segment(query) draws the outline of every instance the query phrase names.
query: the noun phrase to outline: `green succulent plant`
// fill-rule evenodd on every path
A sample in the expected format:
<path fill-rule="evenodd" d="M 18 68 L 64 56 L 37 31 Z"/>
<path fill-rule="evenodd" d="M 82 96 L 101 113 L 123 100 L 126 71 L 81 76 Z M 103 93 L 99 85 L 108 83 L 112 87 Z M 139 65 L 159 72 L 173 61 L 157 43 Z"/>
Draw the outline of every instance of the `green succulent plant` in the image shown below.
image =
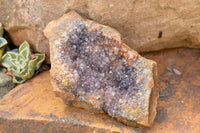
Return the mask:
<path fill-rule="evenodd" d="M 2 37 L 4 32 L 3 27 L 1 22 L 0 24 L 0 37 Z"/>
<path fill-rule="evenodd" d="M 1 64 L 2 57 L 7 45 L 7 43 L 6 39 L 3 38 L 3 34 L 4 32 L 1 22 L 0 25 L 0 62 Z"/>
<path fill-rule="evenodd" d="M 45 55 L 43 54 L 32 54 L 31 52 L 29 43 L 25 41 L 25 42 L 21 44 L 17 53 L 15 52 L 7 52 L 2 58 L 2 66 L 6 67 L 11 76 L 13 76 L 13 82 L 16 83 L 23 83 L 27 80 L 30 79 L 34 74 L 36 72 L 34 71 L 39 69 L 42 63 L 45 59 Z"/>

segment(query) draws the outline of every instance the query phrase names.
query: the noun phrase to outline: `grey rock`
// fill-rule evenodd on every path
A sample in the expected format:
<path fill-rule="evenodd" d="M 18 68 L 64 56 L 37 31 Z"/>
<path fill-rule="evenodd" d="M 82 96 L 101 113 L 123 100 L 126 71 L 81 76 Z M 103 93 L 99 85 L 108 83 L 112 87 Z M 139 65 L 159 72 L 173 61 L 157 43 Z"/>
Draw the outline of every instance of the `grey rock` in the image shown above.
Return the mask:
<path fill-rule="evenodd" d="M 12 77 L 10 76 L 9 76 L 3 72 L 1 68 L 0 69 L 0 99 L 5 95 L 12 89 L 16 86 L 12 81 Z"/>

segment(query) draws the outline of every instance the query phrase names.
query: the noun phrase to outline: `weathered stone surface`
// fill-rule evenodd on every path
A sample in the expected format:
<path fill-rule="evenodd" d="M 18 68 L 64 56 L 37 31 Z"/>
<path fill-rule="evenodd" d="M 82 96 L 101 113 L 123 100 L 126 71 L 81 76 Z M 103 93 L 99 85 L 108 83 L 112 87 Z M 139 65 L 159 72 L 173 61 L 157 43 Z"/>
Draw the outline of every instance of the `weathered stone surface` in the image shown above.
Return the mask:
<path fill-rule="evenodd" d="M 156 62 L 144 58 L 121 42 L 120 34 L 112 28 L 105 26 L 83 18 L 76 13 L 72 11 L 53 21 L 48 24 L 44 31 L 45 34 L 49 40 L 51 57 L 51 82 L 55 91 L 60 92 L 66 104 L 80 107 L 97 112 L 105 112 L 112 116 L 129 125 L 135 126 L 139 124 L 146 126 L 150 126 L 155 118 L 156 112 L 156 105 L 158 96 L 158 92 L 156 86 Z"/>
<path fill-rule="evenodd" d="M 200 81 L 199 83 L 200 77 L 200 49 L 179 48 L 181 49 L 173 49 L 150 53 L 142 54 L 144 56 L 156 61 L 159 65 L 158 66 L 158 73 L 159 99 L 157 107 L 157 117 L 152 128 L 150 130 L 151 133 L 166 133 L 170 132 L 179 133 L 200 133 Z M 176 69 L 182 73 L 178 74 L 173 70 Z"/>
<path fill-rule="evenodd" d="M 28 0 L 24 1 L 20 0 L 0 0 L 0 20 L 5 26 L 15 44 L 19 45 L 26 40 L 29 42 L 36 51 L 47 54 L 47 59 L 49 59 L 49 52 L 48 43 L 42 32 L 47 23 L 54 19 L 71 10 L 75 10 L 85 16 L 102 24 L 108 25 L 118 30 L 122 36 L 122 40 L 132 48 L 140 52 L 156 50 L 166 48 L 183 47 L 181 46 L 187 47 L 200 48 L 200 20 L 199 16 L 200 8 L 200 0 L 167 0 L 163 1 L 151 0 L 146 1 L 142 0 L 141 1 L 131 0 L 100 0 L 96 1 L 92 0 L 72 0 L 68 1 L 64 0 L 59 0 L 59 2 L 55 0 L 34 0 L 36 1 Z"/>
<path fill-rule="evenodd" d="M 7 75 L 3 72 L 1 68 L 0 69 L 0 99 L 12 89 L 16 86 L 15 85 L 12 81 L 12 77 Z"/>

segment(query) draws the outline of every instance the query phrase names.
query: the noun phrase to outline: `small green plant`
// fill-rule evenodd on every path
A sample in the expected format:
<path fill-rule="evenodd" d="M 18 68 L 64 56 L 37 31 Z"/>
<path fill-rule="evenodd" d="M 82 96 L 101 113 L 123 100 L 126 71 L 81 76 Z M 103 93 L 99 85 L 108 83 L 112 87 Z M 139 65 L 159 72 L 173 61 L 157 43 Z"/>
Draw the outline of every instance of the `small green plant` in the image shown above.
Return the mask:
<path fill-rule="evenodd" d="M 1 22 L 0 24 L 0 37 L 2 37 L 4 33 L 3 27 Z"/>
<path fill-rule="evenodd" d="M 5 53 L 3 57 L 2 58 L 2 66 L 6 67 L 8 71 L 8 72 L 13 78 L 13 82 L 16 83 L 23 83 L 27 80 L 30 79 L 34 74 L 36 72 L 34 71 L 39 69 L 42 63 L 45 59 L 45 55 L 43 54 L 32 54 L 30 49 L 30 45 L 25 40 L 25 42 L 21 44 L 19 48 L 18 53 L 14 52 L 9 52 Z"/>
<path fill-rule="evenodd" d="M 0 24 L 0 62 L 1 64 L 2 57 L 5 51 L 7 44 L 7 43 L 6 39 L 3 38 L 3 34 L 4 32 L 1 22 Z"/>

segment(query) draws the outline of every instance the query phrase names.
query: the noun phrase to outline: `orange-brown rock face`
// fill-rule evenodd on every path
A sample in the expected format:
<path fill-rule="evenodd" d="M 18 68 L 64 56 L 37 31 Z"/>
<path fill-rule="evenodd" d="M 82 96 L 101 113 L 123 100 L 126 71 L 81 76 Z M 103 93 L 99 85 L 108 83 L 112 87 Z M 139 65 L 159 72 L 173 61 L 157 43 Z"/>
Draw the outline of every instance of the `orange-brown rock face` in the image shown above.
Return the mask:
<path fill-rule="evenodd" d="M 55 91 L 62 96 L 66 104 L 67 104 L 83 108 L 97 112 L 104 112 L 128 125 L 135 126 L 139 124 L 145 126 L 150 126 L 154 119 L 156 114 L 156 106 L 158 94 L 156 86 L 156 63 L 150 60 L 148 60 L 142 57 L 136 52 L 121 42 L 120 34 L 112 28 L 99 24 L 89 20 L 86 20 L 74 12 L 69 12 L 58 19 L 53 21 L 48 24 L 44 31 L 45 35 L 49 39 L 51 59 L 51 82 Z"/>

